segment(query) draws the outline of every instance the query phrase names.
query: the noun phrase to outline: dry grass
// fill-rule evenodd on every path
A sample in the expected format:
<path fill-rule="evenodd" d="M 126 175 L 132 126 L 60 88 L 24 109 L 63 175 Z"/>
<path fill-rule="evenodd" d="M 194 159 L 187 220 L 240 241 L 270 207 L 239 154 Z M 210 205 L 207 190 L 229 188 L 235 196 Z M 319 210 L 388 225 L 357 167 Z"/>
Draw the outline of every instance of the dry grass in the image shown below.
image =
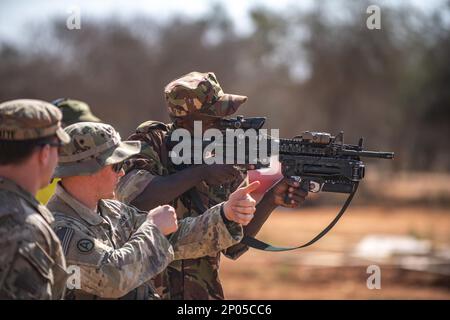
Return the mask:
<path fill-rule="evenodd" d="M 382 265 L 382 290 L 369 290 L 366 285 L 367 276 L 366 267 L 371 264 L 369 260 L 366 265 L 340 266 L 341 260 L 346 258 L 357 242 L 366 235 L 373 234 L 410 235 L 420 238 L 431 240 L 435 249 L 450 245 L 450 214 L 447 209 L 420 207 L 351 207 L 338 224 L 326 237 L 311 247 L 292 252 L 276 253 L 263 252 L 252 249 L 235 262 L 223 257 L 221 267 L 221 276 L 227 299 L 414 299 L 450 299 L 450 280 L 448 276 L 440 276 L 424 272 L 402 270 Z M 273 214 L 257 237 L 277 245 L 294 245 L 306 242 L 328 224 L 337 212 L 337 207 L 326 207 L 293 211 L 279 210 Z"/>

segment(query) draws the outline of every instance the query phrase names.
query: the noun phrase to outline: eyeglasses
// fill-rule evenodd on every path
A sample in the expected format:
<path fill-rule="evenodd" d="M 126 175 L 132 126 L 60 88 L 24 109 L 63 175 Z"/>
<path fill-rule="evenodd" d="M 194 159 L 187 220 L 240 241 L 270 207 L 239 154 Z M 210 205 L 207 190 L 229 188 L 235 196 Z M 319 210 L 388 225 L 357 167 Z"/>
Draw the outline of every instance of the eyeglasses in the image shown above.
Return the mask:
<path fill-rule="evenodd" d="M 112 170 L 116 173 L 120 173 L 123 168 L 124 164 L 124 162 L 120 162 L 112 165 Z"/>

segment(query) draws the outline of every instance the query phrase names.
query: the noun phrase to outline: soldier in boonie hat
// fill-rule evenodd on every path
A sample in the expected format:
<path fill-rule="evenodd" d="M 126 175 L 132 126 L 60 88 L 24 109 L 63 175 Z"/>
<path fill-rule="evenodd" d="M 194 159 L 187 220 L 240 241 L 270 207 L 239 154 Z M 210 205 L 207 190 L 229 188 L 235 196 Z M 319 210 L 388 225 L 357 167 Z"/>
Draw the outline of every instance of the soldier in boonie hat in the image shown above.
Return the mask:
<path fill-rule="evenodd" d="M 53 101 L 52 100 L 52 104 L 59 108 L 63 115 L 63 127 L 79 122 L 101 122 L 101 120 L 93 114 L 89 105 L 85 102 L 73 99 L 65 98 L 60 98 Z"/>
<path fill-rule="evenodd" d="M 103 122 L 98 118 L 92 114 L 91 110 L 88 104 L 82 101 L 66 98 L 59 98 L 51 102 L 51 103 L 59 109 L 62 113 L 62 117 L 61 126 L 65 127 L 72 124 L 80 122 Z M 43 204 L 47 203 L 49 199 L 53 194 L 55 190 L 58 179 L 54 179 L 48 186 L 41 190 L 37 193 L 36 198 Z"/>
<path fill-rule="evenodd" d="M 214 73 L 212 72 L 203 73 L 197 72 L 191 72 L 169 83 L 164 89 L 165 97 L 170 117 L 184 117 L 190 114 L 201 114 L 213 117 L 224 117 L 233 114 L 243 103 L 247 101 L 247 96 L 228 94 L 224 93 Z"/>
<path fill-rule="evenodd" d="M 107 124 L 90 122 L 79 122 L 65 128 L 65 131 L 72 139 L 70 143 L 60 148 L 58 165 L 53 176 L 61 178 L 71 176 L 79 176 L 92 175 L 106 166 L 120 163 L 131 156 L 140 153 L 140 142 L 136 141 L 122 141 L 118 132 L 111 126 Z"/>
<path fill-rule="evenodd" d="M 80 287 L 68 289 L 65 299 L 101 299 L 105 298 L 142 299 L 150 299 L 159 297 L 147 282 L 162 271 L 174 257 L 174 251 L 166 236 L 177 230 L 177 223 L 174 209 L 169 206 L 158 207 L 150 212 L 142 212 L 116 200 L 114 190 L 118 181 L 124 174 L 121 164 L 124 160 L 140 151 L 140 141 L 123 142 L 113 127 L 107 124 L 90 122 L 80 122 L 64 128 L 72 140 L 59 150 L 59 162 L 54 176 L 61 178 L 56 187 L 55 193 L 48 203 L 48 208 L 55 214 L 55 221 L 52 226 L 63 244 L 63 248 L 68 264 L 80 267 Z M 114 230 L 114 236 L 110 237 L 111 230 Z"/>

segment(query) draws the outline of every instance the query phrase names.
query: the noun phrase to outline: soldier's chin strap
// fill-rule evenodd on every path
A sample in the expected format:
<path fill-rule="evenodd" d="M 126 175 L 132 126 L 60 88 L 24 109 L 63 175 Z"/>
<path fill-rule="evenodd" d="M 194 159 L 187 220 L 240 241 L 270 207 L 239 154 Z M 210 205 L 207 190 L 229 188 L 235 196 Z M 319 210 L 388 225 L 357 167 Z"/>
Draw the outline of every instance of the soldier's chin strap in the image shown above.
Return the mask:
<path fill-rule="evenodd" d="M 340 211 L 330 224 L 311 240 L 308 242 L 302 245 L 294 247 L 279 247 L 273 246 L 264 242 L 249 236 L 244 236 L 240 243 L 242 243 L 256 249 L 267 251 L 277 252 L 294 250 L 307 247 L 315 243 L 331 230 L 334 226 L 339 220 L 342 216 L 351 202 L 357 190 L 359 183 L 356 183 L 353 192 L 349 195 Z"/>

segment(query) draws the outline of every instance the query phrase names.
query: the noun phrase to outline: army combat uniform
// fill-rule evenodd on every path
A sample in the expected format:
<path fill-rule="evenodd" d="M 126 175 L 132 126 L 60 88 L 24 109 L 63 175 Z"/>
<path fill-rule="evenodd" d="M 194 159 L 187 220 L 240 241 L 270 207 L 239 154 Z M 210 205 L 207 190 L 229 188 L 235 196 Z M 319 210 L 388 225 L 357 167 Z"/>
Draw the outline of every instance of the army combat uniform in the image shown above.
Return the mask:
<path fill-rule="evenodd" d="M 58 183 L 55 194 L 49 201 L 48 206 L 55 216 L 54 230 L 61 240 L 68 266 L 74 265 L 80 267 L 80 288 L 69 288 L 66 299 L 88 299 L 111 298 L 136 299 L 144 300 L 155 298 L 154 291 L 150 285 L 145 283 L 166 268 L 167 264 L 173 259 L 173 250 L 169 242 L 156 226 L 146 220 L 146 214 L 114 200 L 100 200 L 95 213 L 74 198 Z"/>
<path fill-rule="evenodd" d="M 221 215 L 221 205 L 214 207 L 199 219 L 187 220 L 180 224 L 178 230 L 167 239 L 147 218 L 147 213 L 114 200 L 100 200 L 95 213 L 69 194 L 59 183 L 55 194 L 49 202 L 48 206 L 55 215 L 54 229 L 61 239 L 68 263 L 79 267 L 81 272 L 81 288 L 70 290 L 66 298 L 85 299 L 112 298 L 137 299 L 158 298 L 149 280 L 164 269 L 174 259 L 182 259 L 188 257 L 198 257 L 222 250 L 240 241 L 242 237 L 242 227 L 236 223 L 224 222 Z M 60 161 L 54 176 L 63 177 L 89 174 L 106 165 L 120 162 L 140 151 L 133 146 L 139 146 L 139 142 L 121 142 L 118 135 L 110 125 L 87 123 L 79 123 L 66 128 L 74 143 L 60 151 Z"/>
<path fill-rule="evenodd" d="M 12 180 L 0 176 L 0 299 L 62 299 L 65 287 L 67 275 L 65 270 L 66 266 L 60 242 L 49 225 L 54 220 L 52 215 L 48 209 L 37 201 L 35 197 Z M 36 139 L 55 135 L 63 142 L 67 143 L 69 138 L 60 127 L 61 113 L 52 105 L 42 101 L 32 100 L 15 100 L 0 104 L 0 140 L 20 141 Z"/>
<path fill-rule="evenodd" d="M 142 141 L 141 152 L 127 161 L 126 174 L 120 181 L 116 190 L 117 196 L 121 201 L 129 203 L 142 193 L 152 179 L 156 176 L 162 176 L 172 174 L 183 169 L 172 164 L 169 158 L 170 148 L 168 142 L 172 131 L 176 128 L 174 124 L 165 124 L 155 121 L 147 121 L 139 126 L 134 134 L 127 139 Z M 166 100 L 170 116 L 174 119 L 196 112 L 215 117 L 223 117 L 235 112 L 239 106 L 248 99 L 244 96 L 224 94 L 214 74 L 193 72 L 168 84 L 165 89 Z M 171 263 L 158 282 L 166 299 L 225 299 L 219 277 L 220 251 L 195 259 L 185 259 Z M 213 187 L 204 182 L 180 196 L 171 203 L 175 208 L 180 222 L 191 217 L 201 217 L 207 209 L 227 200 L 229 196 L 244 180 L 244 175 L 240 179 L 228 184 Z M 236 259 L 249 248 L 241 243 L 222 251 L 228 258 Z"/>

